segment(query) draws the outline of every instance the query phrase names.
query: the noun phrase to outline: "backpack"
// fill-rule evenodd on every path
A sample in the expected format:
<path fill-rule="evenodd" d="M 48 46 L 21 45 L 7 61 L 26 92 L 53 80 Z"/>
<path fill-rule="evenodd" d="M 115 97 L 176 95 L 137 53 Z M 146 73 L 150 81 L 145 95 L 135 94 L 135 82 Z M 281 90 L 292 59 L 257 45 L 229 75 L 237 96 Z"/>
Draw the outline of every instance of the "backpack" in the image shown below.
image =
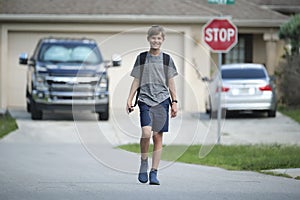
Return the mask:
<path fill-rule="evenodd" d="M 143 73 L 144 67 L 145 61 L 146 63 L 146 58 L 148 51 L 147 51 L 139 54 L 140 62 L 140 71 L 139 86 L 137 90 L 136 97 L 134 105 L 134 108 L 137 105 L 138 101 L 138 99 L 140 92 L 141 85 Z M 170 56 L 167 54 L 163 53 L 163 62 L 164 72 L 166 83 L 167 87 L 168 85 L 168 69 L 170 60 Z"/>

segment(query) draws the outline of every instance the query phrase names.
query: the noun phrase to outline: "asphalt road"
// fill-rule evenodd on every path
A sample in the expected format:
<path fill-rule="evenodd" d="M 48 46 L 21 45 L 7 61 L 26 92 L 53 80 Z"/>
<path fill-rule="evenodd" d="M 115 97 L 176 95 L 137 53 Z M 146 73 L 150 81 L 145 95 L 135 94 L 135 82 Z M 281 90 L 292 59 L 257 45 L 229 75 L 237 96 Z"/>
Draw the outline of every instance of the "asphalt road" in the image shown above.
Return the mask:
<path fill-rule="evenodd" d="M 229 171 L 218 168 L 201 166 L 170 162 L 162 162 L 159 176 L 161 183 L 160 187 L 137 183 L 137 173 L 139 156 L 114 148 L 118 143 L 137 142 L 138 136 L 133 127 L 130 133 L 128 120 L 121 115 L 113 116 L 110 121 L 98 123 L 95 116 L 79 112 L 74 122 L 71 115 L 50 115 L 43 121 L 32 121 L 26 111 L 13 111 L 13 115 L 18 119 L 19 130 L 12 133 L 0 141 L 0 200 L 25 199 L 31 200 L 38 199 L 82 199 L 86 200 L 99 199 L 168 199 L 250 199 L 276 199 L 280 200 L 291 199 L 300 199 L 300 181 L 281 177 L 271 176 L 253 172 L 239 171 Z M 180 142 L 188 144 L 201 142 L 210 143 L 209 136 L 214 123 L 208 120 L 203 116 L 184 114 L 173 122 L 173 131 L 176 136 L 166 136 L 165 140 L 167 144 Z M 248 140 L 252 137 L 236 137 L 236 130 L 231 130 L 235 123 L 240 124 L 240 120 L 247 124 L 254 120 L 257 126 L 259 122 L 270 127 L 271 119 L 262 117 L 258 118 L 227 119 L 223 129 L 224 135 L 221 141 L 225 143 L 228 138 L 232 138 L 243 143 L 253 143 L 254 139 Z M 299 142 L 297 133 L 299 126 L 280 115 L 275 119 L 275 123 L 288 123 L 283 131 L 288 139 L 281 141 L 295 143 L 295 138 Z M 134 122 L 135 116 L 131 115 L 129 120 Z M 266 140 L 259 138 L 258 142 Z M 266 134 L 271 133 L 264 130 Z"/>

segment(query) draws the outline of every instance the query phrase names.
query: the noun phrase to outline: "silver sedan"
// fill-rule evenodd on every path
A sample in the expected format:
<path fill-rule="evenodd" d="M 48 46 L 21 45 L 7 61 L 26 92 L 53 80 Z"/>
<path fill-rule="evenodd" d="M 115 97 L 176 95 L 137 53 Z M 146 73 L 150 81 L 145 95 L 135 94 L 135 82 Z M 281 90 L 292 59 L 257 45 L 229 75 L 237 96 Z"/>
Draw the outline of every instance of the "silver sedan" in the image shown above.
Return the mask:
<path fill-rule="evenodd" d="M 229 64 L 221 66 L 221 73 L 218 72 L 214 74 L 213 78 L 210 81 L 206 78 L 202 79 L 208 82 L 209 93 L 206 99 L 206 111 L 211 114 L 211 117 L 216 117 L 217 113 L 218 105 L 218 96 L 221 92 L 221 107 L 223 111 L 263 111 L 267 112 L 269 117 L 276 117 L 276 98 L 275 85 L 273 80 L 269 76 L 264 66 L 260 64 L 246 64 L 242 63 L 240 64 Z"/>

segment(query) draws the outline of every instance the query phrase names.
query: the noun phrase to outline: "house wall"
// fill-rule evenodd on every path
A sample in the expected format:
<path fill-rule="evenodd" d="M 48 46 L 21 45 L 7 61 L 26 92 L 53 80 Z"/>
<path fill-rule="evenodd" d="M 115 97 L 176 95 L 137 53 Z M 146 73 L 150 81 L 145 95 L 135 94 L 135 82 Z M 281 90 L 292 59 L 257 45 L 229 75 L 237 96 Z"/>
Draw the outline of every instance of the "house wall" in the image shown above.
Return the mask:
<path fill-rule="evenodd" d="M 55 36 L 68 37 L 86 37 L 95 39 L 98 43 L 105 59 L 109 60 L 114 53 L 119 53 L 122 57 L 122 67 L 118 68 L 111 68 L 109 71 L 110 79 L 111 107 L 116 108 L 123 108 L 125 104 L 132 79 L 129 75 L 137 55 L 140 52 L 148 49 L 149 45 L 146 39 L 146 33 L 151 24 L 125 24 L 67 23 L 9 23 L 0 25 L 0 78 L 0 108 L 4 109 L 12 107 L 18 107 L 25 108 L 26 102 L 25 96 L 26 80 L 26 66 L 22 66 L 18 64 L 18 57 L 20 53 L 25 52 L 31 55 L 36 44 L 41 37 Z M 202 28 L 204 24 L 197 25 L 167 24 L 161 24 L 166 28 L 167 34 L 166 39 L 162 47 L 164 51 L 172 55 L 178 70 L 179 74 L 176 80 L 179 104 L 180 109 L 187 111 L 205 111 L 205 97 L 208 92 L 206 84 L 200 80 L 202 77 L 209 76 L 217 69 L 217 54 L 210 52 L 207 46 L 203 45 L 202 38 Z M 271 30 L 264 28 L 239 28 L 239 33 L 253 33 L 253 62 L 266 63 L 267 51 L 264 35 Z M 282 54 L 284 44 L 280 41 L 276 41 L 277 46 L 276 50 L 275 63 L 278 63 Z M 272 29 L 272 34 L 276 31 Z"/>
<path fill-rule="evenodd" d="M 264 40 L 263 39 L 263 34 L 254 34 L 253 37 L 253 62 L 256 63 L 261 63 L 265 64 L 266 62 L 266 45 Z"/>
<path fill-rule="evenodd" d="M 132 79 L 129 75 L 137 55 L 140 52 L 148 49 L 149 45 L 146 39 L 146 33 L 151 24 L 136 25 L 110 24 L 62 24 L 13 23 L 2 25 L 1 34 L 1 65 L 1 77 L 0 104 L 1 108 L 5 108 L 18 107 L 25 108 L 26 102 L 25 96 L 26 82 L 26 66 L 17 64 L 20 53 L 25 52 L 32 56 L 35 46 L 40 38 L 49 36 L 68 37 L 74 37 L 78 38 L 85 37 L 95 39 L 98 43 L 105 59 L 109 60 L 114 53 L 119 53 L 122 57 L 122 67 L 109 69 L 111 100 L 111 107 L 118 108 L 123 108 L 126 104 L 127 97 Z M 209 69 L 209 55 L 208 50 L 201 45 L 201 26 L 165 25 L 167 33 L 165 41 L 162 48 L 165 52 L 170 53 L 174 60 L 180 75 L 176 79 L 176 83 L 178 94 L 179 105 L 181 109 L 188 111 L 204 110 L 204 85 L 200 79 L 200 74 L 207 74 Z"/>

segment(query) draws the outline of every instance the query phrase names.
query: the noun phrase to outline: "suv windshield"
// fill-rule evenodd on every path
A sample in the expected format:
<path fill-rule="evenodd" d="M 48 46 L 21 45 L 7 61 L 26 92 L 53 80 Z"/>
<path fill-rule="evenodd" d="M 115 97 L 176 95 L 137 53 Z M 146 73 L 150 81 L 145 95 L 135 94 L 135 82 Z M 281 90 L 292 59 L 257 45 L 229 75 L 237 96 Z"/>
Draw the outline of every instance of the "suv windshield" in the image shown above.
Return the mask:
<path fill-rule="evenodd" d="M 96 45 L 92 44 L 76 43 L 46 43 L 42 44 L 41 50 L 38 56 L 38 60 L 42 62 L 61 63 L 75 63 L 84 64 L 99 64 L 102 62 L 102 58 L 100 53 Z"/>
<path fill-rule="evenodd" d="M 244 69 L 240 68 L 242 69 L 223 69 L 222 72 L 222 79 L 265 79 L 266 77 L 266 75 L 263 69 L 251 68 Z"/>

